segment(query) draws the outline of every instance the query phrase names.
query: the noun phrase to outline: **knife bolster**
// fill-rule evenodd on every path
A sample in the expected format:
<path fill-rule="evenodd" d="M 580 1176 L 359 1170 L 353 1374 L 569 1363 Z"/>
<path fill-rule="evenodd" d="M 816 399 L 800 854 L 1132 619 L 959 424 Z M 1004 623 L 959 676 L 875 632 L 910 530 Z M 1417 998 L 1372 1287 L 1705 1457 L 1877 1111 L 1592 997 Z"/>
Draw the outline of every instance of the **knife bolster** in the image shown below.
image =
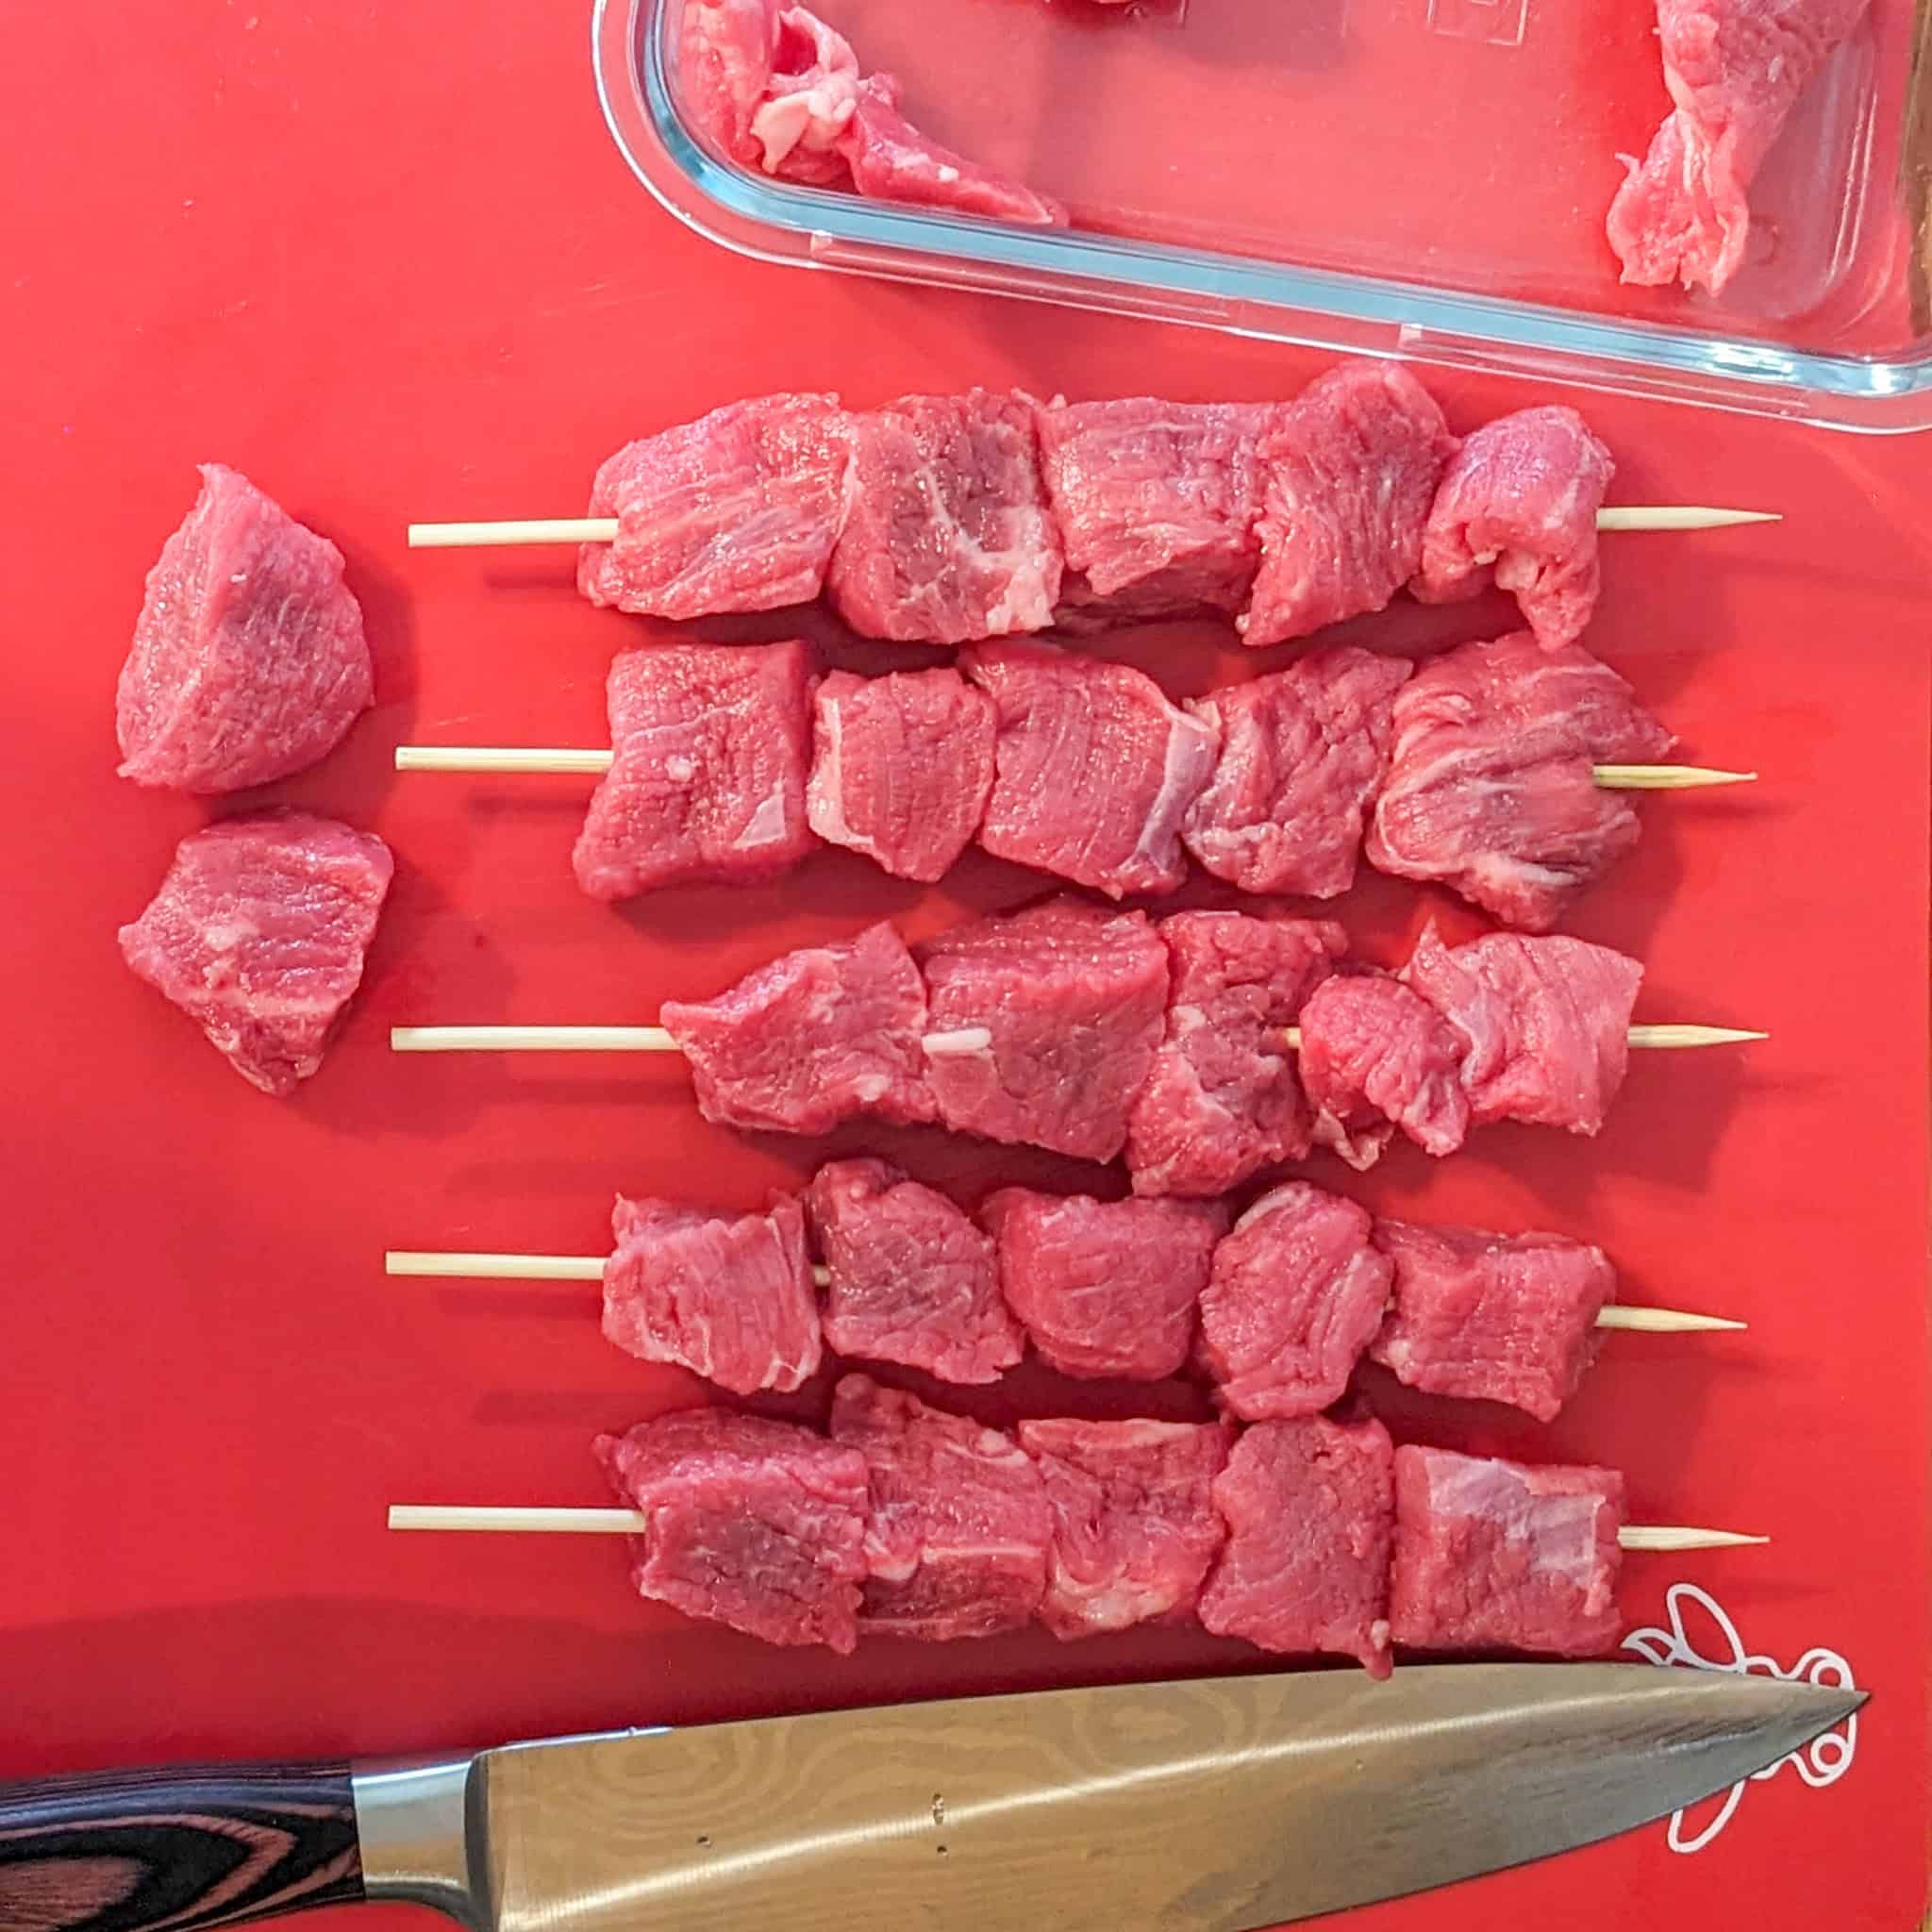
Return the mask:
<path fill-rule="evenodd" d="M 483 1833 L 470 1829 L 470 1759 L 416 1764 L 358 1767 L 353 1781 L 354 1802 L 362 1851 L 364 1893 L 370 1901 L 405 1901 L 431 1907 L 476 1932 L 490 1924 L 487 1879 L 472 1855 Z"/>

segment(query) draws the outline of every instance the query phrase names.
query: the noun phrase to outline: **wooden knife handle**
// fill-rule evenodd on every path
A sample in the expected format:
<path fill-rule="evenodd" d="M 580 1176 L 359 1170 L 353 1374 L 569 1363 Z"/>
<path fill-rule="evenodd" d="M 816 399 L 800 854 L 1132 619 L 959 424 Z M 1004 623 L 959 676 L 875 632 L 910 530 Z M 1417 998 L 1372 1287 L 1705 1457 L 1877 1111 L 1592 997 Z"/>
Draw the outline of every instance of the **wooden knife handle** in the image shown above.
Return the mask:
<path fill-rule="evenodd" d="M 364 1894 L 350 1770 L 342 1765 L 161 1770 L 64 1778 L 0 1788 L 0 1932 L 175 1932 L 242 1923 L 311 1907 L 361 1902 Z"/>

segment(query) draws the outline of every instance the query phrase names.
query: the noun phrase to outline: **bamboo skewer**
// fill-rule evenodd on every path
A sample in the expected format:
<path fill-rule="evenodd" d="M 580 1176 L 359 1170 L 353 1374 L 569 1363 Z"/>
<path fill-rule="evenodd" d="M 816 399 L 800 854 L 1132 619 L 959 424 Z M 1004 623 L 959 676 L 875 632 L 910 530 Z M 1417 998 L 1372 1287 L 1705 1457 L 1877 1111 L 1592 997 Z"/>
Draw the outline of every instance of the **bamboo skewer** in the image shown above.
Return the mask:
<path fill-rule="evenodd" d="M 601 1282 L 606 1265 L 603 1257 L 589 1256 L 532 1255 L 435 1251 L 387 1251 L 384 1273 L 392 1277 L 586 1283 Z M 1668 1308 L 1612 1304 L 1599 1310 L 1595 1325 L 1600 1328 L 1650 1333 L 1693 1333 L 1746 1330 L 1748 1324 L 1738 1320 Z M 811 1272 L 818 1288 L 830 1285 L 829 1269 L 816 1265 Z"/>
<path fill-rule="evenodd" d="M 678 1046 L 667 1030 L 659 1026 L 612 1026 L 445 1025 L 392 1027 L 391 1048 L 397 1053 L 464 1052 L 678 1052 Z M 1765 1031 L 1681 1024 L 1653 1024 L 1629 1026 L 1626 1039 L 1631 1048 L 1676 1050 L 1762 1041 L 1771 1037 Z M 976 1054 L 991 1046 L 991 1032 L 983 1027 L 927 1034 L 921 1044 L 929 1058 Z M 1289 1027 L 1281 1033 L 1290 1050 L 1300 1050 L 1300 1028 Z"/>
<path fill-rule="evenodd" d="M 609 771 L 614 758 L 611 751 L 587 748 L 402 745 L 395 749 L 394 762 L 397 772 L 600 774 Z M 1676 791 L 1725 786 L 1756 781 L 1758 774 L 1675 764 L 1602 764 L 1591 767 L 1595 781 L 1601 789 L 1637 791 Z"/>
<path fill-rule="evenodd" d="M 563 1534 L 640 1535 L 648 1531 L 648 1519 L 641 1512 L 616 1507 L 581 1507 L 391 1504 L 387 1511 L 387 1526 L 393 1531 Z M 1768 1544 L 1769 1537 L 1678 1525 L 1627 1525 L 1619 1530 L 1619 1545 L 1628 1551 L 1676 1552 Z"/>
<path fill-rule="evenodd" d="M 408 542 L 409 548 L 451 548 L 574 545 L 615 542 L 621 530 L 618 518 L 578 518 L 419 523 L 408 525 Z M 1782 521 L 1781 513 L 1692 505 L 1604 507 L 1595 515 L 1599 532 L 1641 533 L 1693 531 Z"/>

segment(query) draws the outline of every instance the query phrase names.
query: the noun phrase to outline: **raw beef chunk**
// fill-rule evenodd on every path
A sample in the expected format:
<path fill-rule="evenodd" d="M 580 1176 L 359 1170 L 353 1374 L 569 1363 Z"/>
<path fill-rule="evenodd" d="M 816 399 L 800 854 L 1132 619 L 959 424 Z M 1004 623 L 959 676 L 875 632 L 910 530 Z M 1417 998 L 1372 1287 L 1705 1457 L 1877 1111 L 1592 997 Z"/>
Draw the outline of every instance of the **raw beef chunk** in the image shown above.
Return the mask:
<path fill-rule="evenodd" d="M 1241 1218 L 1215 1252 L 1210 1278 L 1201 1301 L 1201 1359 L 1217 1384 L 1221 1402 L 1232 1414 L 1253 1421 L 1309 1416 L 1335 1404 L 1344 1393 L 1357 1363 L 1381 1326 L 1390 1293 L 1391 1264 L 1372 1242 L 1373 1220 L 1358 1205 L 1304 1183 L 1290 1182 L 1262 1197 Z"/>
<path fill-rule="evenodd" d="M 1576 641 L 1593 612 L 1600 588 L 1596 517 L 1615 468 L 1610 453 L 1574 409 L 1549 406 L 1514 412 L 1488 423 L 1466 440 L 1451 461 L 1438 491 L 1424 534 L 1421 573 L 1411 588 L 1423 601 L 1441 603 L 1473 596 L 1491 582 L 1514 595 L 1540 645 L 1552 650 Z"/>
<path fill-rule="evenodd" d="M 794 1198 L 776 1194 L 766 1211 L 738 1214 L 664 1201 L 619 1197 L 613 1215 L 614 1251 L 604 1266 L 603 1333 L 618 1348 L 643 1360 L 679 1365 L 734 1393 L 796 1390 L 815 1373 L 821 1358 L 820 1324 L 801 1208 Z"/>
<path fill-rule="evenodd" d="M 143 785 L 210 794 L 260 785 L 303 770 L 334 749 L 373 699 L 373 671 L 359 608 L 344 582 L 342 557 L 333 544 L 295 522 L 242 475 L 219 464 L 205 464 L 199 499 L 147 576 L 145 600 L 118 684 L 116 716 L 123 776 Z"/>
<path fill-rule="evenodd" d="M 1393 733 L 1391 700 L 1413 668 L 1407 662 L 1346 646 L 1314 651 L 1285 670 L 1190 701 L 1187 709 L 1216 732 L 1221 751 L 1213 774 L 1190 809 L 1183 831 L 1187 848 L 1205 869 L 1246 891 L 1333 897 L 1353 886 L 1365 817 L 1387 767 Z"/>
<path fill-rule="evenodd" d="M 1459 1075 L 1465 1040 L 1427 999 L 1401 981 L 1377 974 L 1335 975 L 1323 982 L 1302 1008 L 1299 1067 L 1306 1092 L 1316 1110 L 1315 1138 L 1359 1170 L 1374 1165 L 1397 1127 L 1432 1156 L 1445 1156 L 1462 1145 L 1472 1115 Z"/>
<path fill-rule="evenodd" d="M 1557 924 L 1576 895 L 1638 842 L 1641 824 L 1624 795 L 1595 783 L 1595 763 L 1648 762 L 1667 754 L 1675 741 L 1639 704 L 1626 682 L 1577 645 L 1545 650 L 1525 631 L 1458 648 L 1425 665 L 1393 699 L 1394 745 L 1367 839 L 1366 857 L 1380 871 L 1409 878 L 1441 881 L 1512 926 L 1544 932 Z"/>
<path fill-rule="evenodd" d="M 1041 1473 L 1053 1520 L 1048 1582 L 1039 1616 L 1062 1640 L 1124 1629 L 1141 1623 L 1180 1623 L 1190 1618 L 1224 1534 L 1211 1487 L 1226 1462 L 1230 1432 L 1216 1425 L 1165 1424 L 1152 1421 L 1095 1422 L 1047 1420 L 1020 1423 L 1019 1441 Z"/>
<path fill-rule="evenodd" d="M 659 1019 L 690 1061 L 700 1108 L 708 1120 L 745 1129 L 818 1135 L 855 1115 L 873 1114 L 897 1124 L 931 1120 L 935 1105 L 925 1078 L 926 1001 L 917 967 L 893 928 L 881 922 L 848 942 L 797 950 L 756 970 L 731 990 L 708 1002 L 664 1002 Z"/>
<path fill-rule="evenodd" d="M 827 591 L 839 614 L 862 637 L 950 644 L 1046 628 L 1059 593 L 1062 557 L 1041 488 L 1032 403 L 1023 396 L 974 391 L 962 395 L 910 396 L 851 418 L 853 453 L 845 482 L 844 520 L 827 575 Z"/>
<path fill-rule="evenodd" d="M 996 773 L 978 838 L 985 850 L 1121 898 L 1130 892 L 1165 893 L 1181 884 L 1187 867 L 1180 838 L 1183 820 L 1215 768 L 1215 728 L 1172 705 L 1150 677 L 1130 666 L 1072 655 L 1041 642 L 982 645 L 962 655 L 965 672 L 992 697 L 997 715 Z"/>
<path fill-rule="evenodd" d="M 665 1414 L 621 1436 L 599 1437 L 595 1451 L 620 1500 L 646 1516 L 649 1527 L 632 1542 L 634 1585 L 643 1597 L 774 1643 L 823 1644 L 845 1654 L 856 1647 L 869 1511 L 865 1457 L 796 1425 L 711 1408 Z"/>
<path fill-rule="evenodd" d="M 1453 949 L 1444 946 L 1432 924 L 1422 936 L 1403 975 L 1467 1044 L 1459 1074 L 1474 1123 L 1515 1120 L 1592 1136 L 1598 1132 L 1627 1071 L 1628 1027 L 1643 972 L 1640 963 L 1610 949 L 1565 937 L 1531 939 L 1510 934 L 1493 934 Z"/>
<path fill-rule="evenodd" d="M 893 875 L 932 883 L 944 875 L 971 841 L 984 813 L 993 776 L 994 708 L 991 700 L 949 667 L 865 678 L 837 670 L 822 680 L 814 692 L 815 724 L 813 761 L 808 790 L 808 818 L 812 830 L 824 841 L 862 852 Z"/>
<path fill-rule="evenodd" d="M 838 530 L 849 449 L 844 413 L 834 394 L 784 393 L 739 402 L 626 445 L 601 465 L 593 484 L 588 515 L 620 522 L 615 542 L 584 545 L 578 565 L 578 588 L 592 603 L 640 614 L 680 620 L 771 609 L 810 602 L 820 594 Z"/>
<path fill-rule="evenodd" d="M 793 641 L 762 646 L 653 645 L 624 652 L 613 661 L 607 685 L 613 764 L 598 784 L 573 855 L 580 887 L 594 898 L 611 901 L 679 883 L 763 881 L 781 874 L 808 855 L 817 843 L 806 818 L 806 786 L 810 758 L 811 659 L 806 644 Z"/>
<path fill-rule="evenodd" d="M 1624 1514 L 1623 1477 L 1614 1471 L 1588 1467 L 1529 1466 L 1406 1444 L 1394 1454 L 1395 1525 L 1390 1611 L 1393 1641 L 1407 1647 L 1442 1650 L 1502 1649 L 1565 1656 L 1591 1656 L 1610 1649 L 1619 1638 L 1616 1590 L 1621 1561 L 1618 1535 Z"/>
<path fill-rule="evenodd" d="M 1008 1435 L 929 1407 L 909 1394 L 885 1389 L 862 1375 L 847 1375 L 835 1391 L 830 1430 L 835 1441 L 861 1452 L 870 1473 L 871 1518 L 864 1548 L 869 1571 L 859 1625 L 869 1633 L 939 1641 L 990 1635 L 1022 1626 L 1033 1618 L 1044 1596 L 1054 1525 L 1038 1469 Z"/>
<path fill-rule="evenodd" d="M 974 922 L 930 940 L 922 954 L 936 1048 L 928 1057 L 928 1078 L 941 1122 L 956 1130 L 1100 1161 L 1112 1160 L 1125 1144 L 1130 1108 L 1147 1078 L 1161 1035 L 1168 986 L 1167 953 L 1145 917 L 1059 899 L 1015 914 Z"/>
<path fill-rule="evenodd" d="M 823 1318 L 825 1340 L 841 1356 L 916 1367 L 950 1383 L 990 1383 L 1023 1357 L 1024 1336 L 1000 1295 L 993 1242 L 950 1200 L 879 1159 L 836 1161 L 818 1170 L 806 1197 L 807 1210 L 829 1275 Z"/>
<path fill-rule="evenodd" d="M 1545 1422 L 1553 1420 L 1599 1354 L 1598 1313 L 1615 1296 L 1615 1274 L 1600 1248 L 1555 1235 L 1529 1232 L 1516 1237 L 1452 1227 L 1424 1227 L 1384 1219 L 1375 1224 L 1374 1243 L 1393 1264 L 1392 1306 L 1370 1353 L 1407 1385 L 1442 1396 L 1507 1402 Z"/>
<path fill-rule="evenodd" d="M 1247 644 L 1260 646 L 1306 636 L 1326 625 L 1382 608 L 1421 568 L 1424 528 L 1444 467 L 1457 446 L 1436 404 L 1415 379 L 1397 364 L 1357 361 L 1332 370 L 1276 413 L 1259 446 L 1266 482 L 1258 531 L 1263 556 L 1248 610 L 1237 624 Z"/>
<path fill-rule="evenodd" d="M 1376 1677 L 1390 1674 L 1389 1569 L 1394 1513 L 1391 1441 L 1378 1422 L 1343 1423 L 1317 1417 L 1300 1421 L 1265 1423 L 1244 1431 L 1213 1486 L 1216 1502 L 1227 1528 L 1227 1543 L 1200 1600 L 1200 1618 L 1208 1629 L 1282 1653 L 1335 1652 L 1355 1656 Z"/>
<path fill-rule="evenodd" d="M 1258 437 L 1270 412 L 1264 406 L 1177 403 L 1143 397 L 1041 407 L 1038 414 L 1043 479 L 1067 561 L 1061 621 L 1092 625 L 1211 612 L 1233 616 L 1245 607 L 1260 556 L 1255 526 L 1259 508 Z"/>
<path fill-rule="evenodd" d="M 119 942 L 129 967 L 193 1018 L 240 1074 L 266 1092 L 284 1097 L 318 1070 L 343 1008 L 356 991 L 393 872 L 392 858 L 380 840 L 332 821 L 292 811 L 273 811 L 224 821 L 183 840 L 158 893 L 138 921 L 120 929 Z"/>
<path fill-rule="evenodd" d="M 1000 1284 L 1005 1299 L 1044 1360 L 1063 1373 L 1084 1377 L 1155 1379 L 1178 1372 L 1189 1358 L 1195 1330 L 1196 1307 L 1225 1218 L 1218 1205 L 1135 1199 L 1108 1203 L 1085 1195 L 1047 1195 L 1013 1187 L 996 1191 L 984 1206 L 983 1218 L 997 1238 Z"/>

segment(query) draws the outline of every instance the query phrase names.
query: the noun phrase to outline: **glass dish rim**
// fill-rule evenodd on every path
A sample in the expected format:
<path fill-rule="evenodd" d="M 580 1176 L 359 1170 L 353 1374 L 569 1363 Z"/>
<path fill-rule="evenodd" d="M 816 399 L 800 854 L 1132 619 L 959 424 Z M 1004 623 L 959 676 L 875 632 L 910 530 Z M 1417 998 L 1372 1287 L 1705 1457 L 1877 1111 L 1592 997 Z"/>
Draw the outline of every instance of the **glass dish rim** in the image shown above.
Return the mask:
<path fill-rule="evenodd" d="M 604 123 L 629 168 L 664 208 L 696 233 L 744 257 L 780 265 L 824 268 L 1166 321 L 1342 354 L 1378 355 L 1546 380 L 1866 434 L 1907 433 L 1932 427 L 1932 342 L 1902 358 L 1818 353 L 1657 325 L 1588 317 L 1561 308 L 1074 229 L 1031 228 L 864 200 L 853 194 L 761 178 L 712 156 L 683 119 L 657 30 L 667 0 L 592 0 L 591 63 Z"/>

